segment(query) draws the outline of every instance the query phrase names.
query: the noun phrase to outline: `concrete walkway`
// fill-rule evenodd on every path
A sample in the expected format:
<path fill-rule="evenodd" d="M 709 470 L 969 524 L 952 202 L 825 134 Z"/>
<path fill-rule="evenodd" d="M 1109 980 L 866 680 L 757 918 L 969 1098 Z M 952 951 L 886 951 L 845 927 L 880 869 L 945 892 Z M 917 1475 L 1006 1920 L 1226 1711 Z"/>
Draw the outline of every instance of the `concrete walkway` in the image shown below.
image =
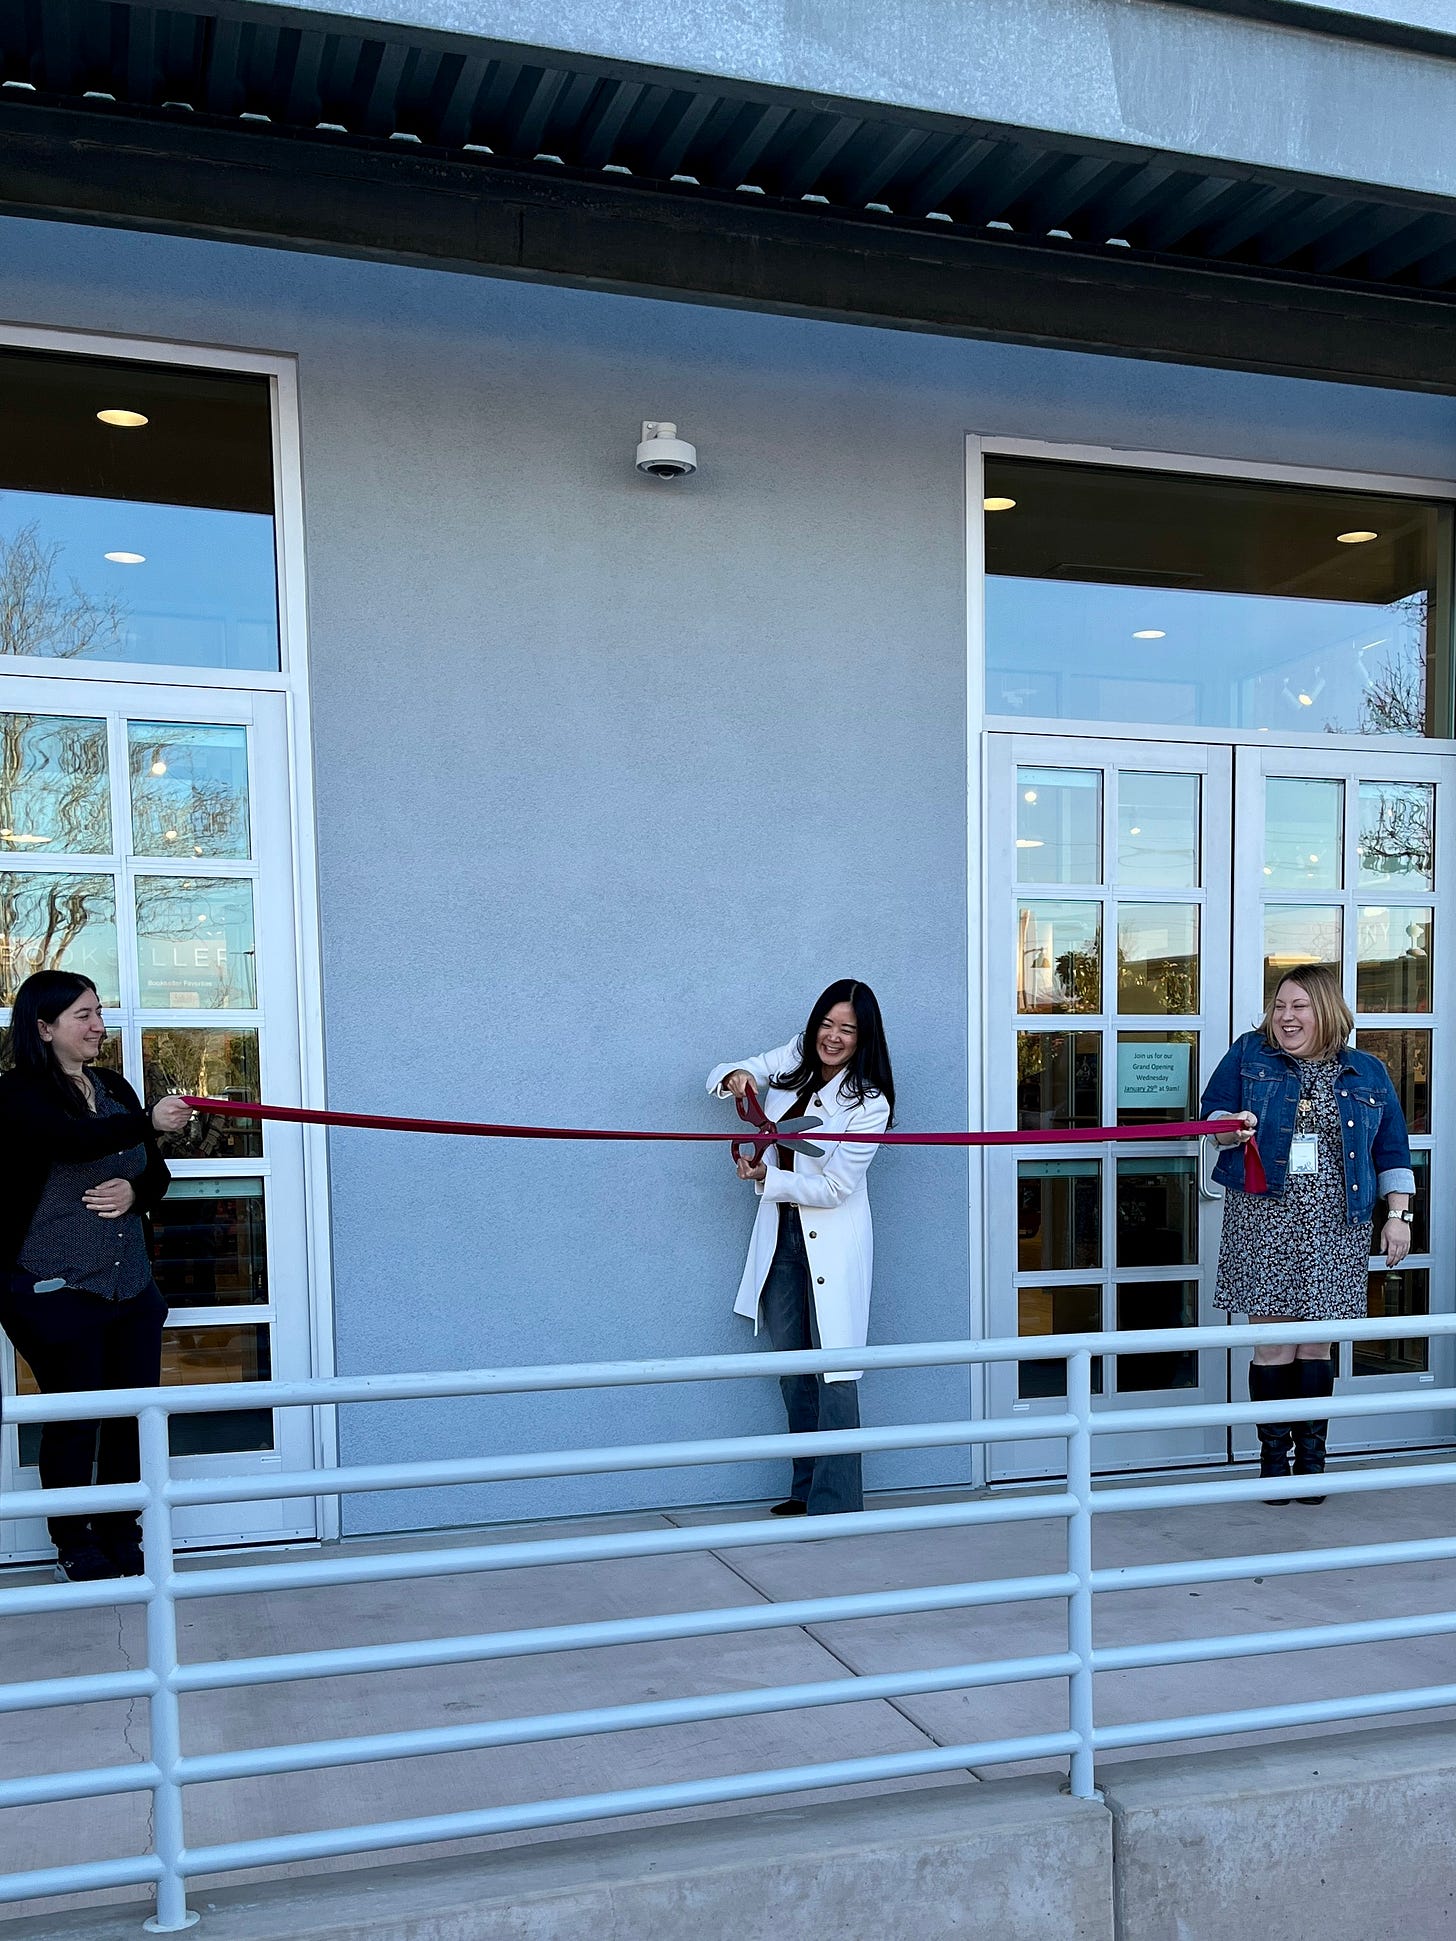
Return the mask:
<path fill-rule="evenodd" d="M 1059 1521 L 862 1537 L 396 1583 L 201 1600 L 178 1606 L 183 1659 L 222 1658 L 1008 1576 L 1064 1569 L 1064 1527 Z M 1065 1608 L 1057 1601 L 823 1625 L 193 1696 L 184 1701 L 184 1749 L 198 1752 L 928 1667 L 1065 1649 Z M 193 1845 L 1065 1728 L 1065 1680 L 1001 1687 L 241 1781 L 188 1789 L 187 1827 Z M 1456 1565 L 1447 1563 L 1104 1595 L 1097 1601 L 1098 1644 L 1249 1631 L 1456 1608 Z M 1100 1566 L 1446 1535 L 1452 1527 L 1452 1489 L 1432 1487 L 1332 1498 L 1320 1508 L 1237 1505 L 1099 1516 L 1095 1562 Z M 1097 1698 L 1100 1724 L 1451 1681 L 1456 1642 L 1440 1637 L 1101 1676 Z M 0 1774 L 95 1767 L 147 1755 L 146 1704 L 139 1702 L 0 1716 Z M 0 1872 L 134 1853 L 145 1845 L 149 1798 L 136 1795 L 0 1814 Z M 117 1607 L 5 1623 L 4 1675 L 18 1679 L 123 1668 L 144 1658 L 144 1613 Z M 492 1531 L 507 1540 L 763 1517 L 761 1505 Z M 480 1531 L 332 1545 L 349 1553 L 479 1542 Z M 472 1843 L 483 1848 L 568 1837 L 567 1827 Z M 0 1938 L 11 1922 L 80 1901 L 0 1909 Z M 411 1859 L 470 1850 L 455 1844 L 410 1850 Z M 906 1785 L 965 1783 L 963 1772 Z M 371 1865 L 349 1858 L 306 1871 Z M 1208 1747 L 1257 1742 L 1258 1738 L 1203 1740 Z M 91 1898 L 131 1903 L 134 1889 Z M 183 1568 L 205 1570 L 220 1561 L 194 1557 Z M 928 1498 L 876 1498 L 871 1507 Z"/>

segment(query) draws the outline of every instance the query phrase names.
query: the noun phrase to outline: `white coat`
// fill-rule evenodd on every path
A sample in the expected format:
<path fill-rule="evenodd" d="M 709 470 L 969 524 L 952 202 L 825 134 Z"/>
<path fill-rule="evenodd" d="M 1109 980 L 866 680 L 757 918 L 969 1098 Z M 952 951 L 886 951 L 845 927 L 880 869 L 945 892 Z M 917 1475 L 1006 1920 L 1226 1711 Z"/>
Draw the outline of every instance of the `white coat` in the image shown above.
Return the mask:
<path fill-rule="evenodd" d="M 819 1159 L 797 1150 L 794 1171 L 777 1168 L 772 1148 L 766 1156 L 767 1176 L 757 1188 L 760 1201 L 734 1311 L 758 1324 L 761 1295 L 777 1245 L 781 1202 L 800 1206 L 819 1341 L 824 1349 L 863 1347 L 867 1340 L 873 1257 L 872 1223 L 866 1184 L 866 1171 L 880 1147 L 846 1140 L 827 1143 Z M 735 1069 L 751 1074 L 765 1113 L 771 1120 L 790 1116 L 796 1093 L 772 1086 L 771 1079 L 796 1067 L 800 1054 L 799 1039 L 769 1052 L 720 1064 L 710 1073 L 706 1087 L 718 1097 L 728 1097 L 722 1081 Z M 825 1131 L 883 1132 L 889 1119 L 889 1103 L 876 1092 L 857 1104 L 834 1081 L 811 1096 L 806 1113 L 821 1120 Z M 857 1380 L 862 1370 L 828 1372 L 826 1381 Z"/>

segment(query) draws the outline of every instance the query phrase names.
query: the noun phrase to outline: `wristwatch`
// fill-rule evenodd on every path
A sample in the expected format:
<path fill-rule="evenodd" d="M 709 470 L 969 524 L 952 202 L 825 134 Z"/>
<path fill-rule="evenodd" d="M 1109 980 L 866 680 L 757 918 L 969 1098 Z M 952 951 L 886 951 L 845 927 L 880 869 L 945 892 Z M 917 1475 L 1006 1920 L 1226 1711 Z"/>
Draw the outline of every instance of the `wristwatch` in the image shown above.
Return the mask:
<path fill-rule="evenodd" d="M 1413 1223 L 1413 1211 L 1409 1208 L 1399 1210 L 1391 1210 L 1389 1218 L 1399 1220 L 1409 1225 Z"/>

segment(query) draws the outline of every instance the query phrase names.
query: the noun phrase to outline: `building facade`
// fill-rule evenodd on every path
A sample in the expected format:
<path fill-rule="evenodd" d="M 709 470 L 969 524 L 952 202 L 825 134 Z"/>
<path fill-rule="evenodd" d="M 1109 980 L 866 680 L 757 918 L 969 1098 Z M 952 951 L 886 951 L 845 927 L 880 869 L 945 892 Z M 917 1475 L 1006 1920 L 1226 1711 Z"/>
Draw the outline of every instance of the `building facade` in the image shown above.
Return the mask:
<path fill-rule="evenodd" d="M 125 7 L 126 45 L 76 8 L 69 43 L 17 26 L 4 49 L 0 497 L 0 992 L 52 961 L 92 974 L 116 1022 L 110 1051 L 138 1083 L 369 1112 L 594 1126 L 722 1127 L 701 1080 L 712 1063 L 784 1040 L 831 977 L 867 978 L 884 1004 L 907 1128 L 1020 1126 L 1049 1140 L 1010 1154 L 890 1149 L 875 1162 L 875 1339 L 1163 1327 L 1209 1319 L 1219 1202 L 1187 1145 L 1058 1149 L 1058 1129 L 1180 1118 L 1283 964 L 1339 962 L 1364 1046 L 1386 1058 L 1407 1105 L 1421 1190 L 1410 1261 L 1372 1279 L 1372 1313 L 1421 1314 L 1452 1301 L 1450 992 L 1456 779 L 1452 702 L 1456 176 L 1437 130 L 1456 104 L 1456 46 L 1436 8 L 1001 5 L 787 14 L 746 6 L 735 34 L 700 11 L 374 4 L 368 19 L 296 6 Z M 178 1145 L 160 1241 L 169 1381 L 237 1381 L 237 1409 L 188 1423 L 183 1465 L 281 1467 L 775 1427 L 769 1383 L 307 1413 L 250 1409 L 246 1386 L 264 1377 L 748 1350 L 732 1306 L 752 1205 L 713 1148 L 514 1144 L 202 1123 Z M 745 1467 L 208 1512 L 190 1540 L 219 1543 L 762 1496 L 773 1479 Z M 958 1370 L 884 1375 L 865 1385 L 865 1417 L 1055 1410 L 1064 1374 L 1051 1360 L 970 1391 Z M 1227 1394 L 1229 1356 L 1140 1356 L 1133 1347 L 1100 1370 L 1101 1390 L 1168 1405 Z M 1104 1453 L 1122 1469 L 1196 1467 L 1245 1457 L 1221 1435 L 1173 1428 Z M 1340 1371 L 1374 1393 L 1447 1379 L 1398 1329 Z M 665 485 L 633 469 L 642 421 L 667 419 L 699 449 L 698 473 Z M 1408 1413 L 1351 1424 L 1348 1448 L 1449 1444 L 1449 1419 Z M 969 1450 L 879 1458 L 871 1487 L 970 1481 Z M 1018 1445 L 991 1481 L 1054 1470 L 1053 1440 Z M 34 1481 L 34 1449 L 4 1429 L 0 1486 Z M 9 1559 L 43 1550 L 38 1522 L 0 1530 Z"/>

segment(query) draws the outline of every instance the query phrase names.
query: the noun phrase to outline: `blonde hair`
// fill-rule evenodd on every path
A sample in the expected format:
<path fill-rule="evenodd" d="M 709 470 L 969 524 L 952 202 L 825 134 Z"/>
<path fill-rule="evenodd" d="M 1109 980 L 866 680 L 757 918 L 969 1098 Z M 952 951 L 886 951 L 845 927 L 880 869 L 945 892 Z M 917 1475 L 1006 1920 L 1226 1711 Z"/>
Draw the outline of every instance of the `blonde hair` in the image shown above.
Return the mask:
<path fill-rule="evenodd" d="M 1297 984 L 1310 997 L 1317 1033 L 1309 1055 L 1316 1060 L 1331 1058 L 1344 1046 L 1354 1025 L 1353 1015 L 1344 997 L 1339 972 L 1332 965 L 1315 963 L 1294 968 L 1284 972 L 1272 993 L 1259 1027 L 1267 1043 L 1277 1048 L 1273 1027 L 1273 1012 L 1280 990 L 1288 983 Z"/>

